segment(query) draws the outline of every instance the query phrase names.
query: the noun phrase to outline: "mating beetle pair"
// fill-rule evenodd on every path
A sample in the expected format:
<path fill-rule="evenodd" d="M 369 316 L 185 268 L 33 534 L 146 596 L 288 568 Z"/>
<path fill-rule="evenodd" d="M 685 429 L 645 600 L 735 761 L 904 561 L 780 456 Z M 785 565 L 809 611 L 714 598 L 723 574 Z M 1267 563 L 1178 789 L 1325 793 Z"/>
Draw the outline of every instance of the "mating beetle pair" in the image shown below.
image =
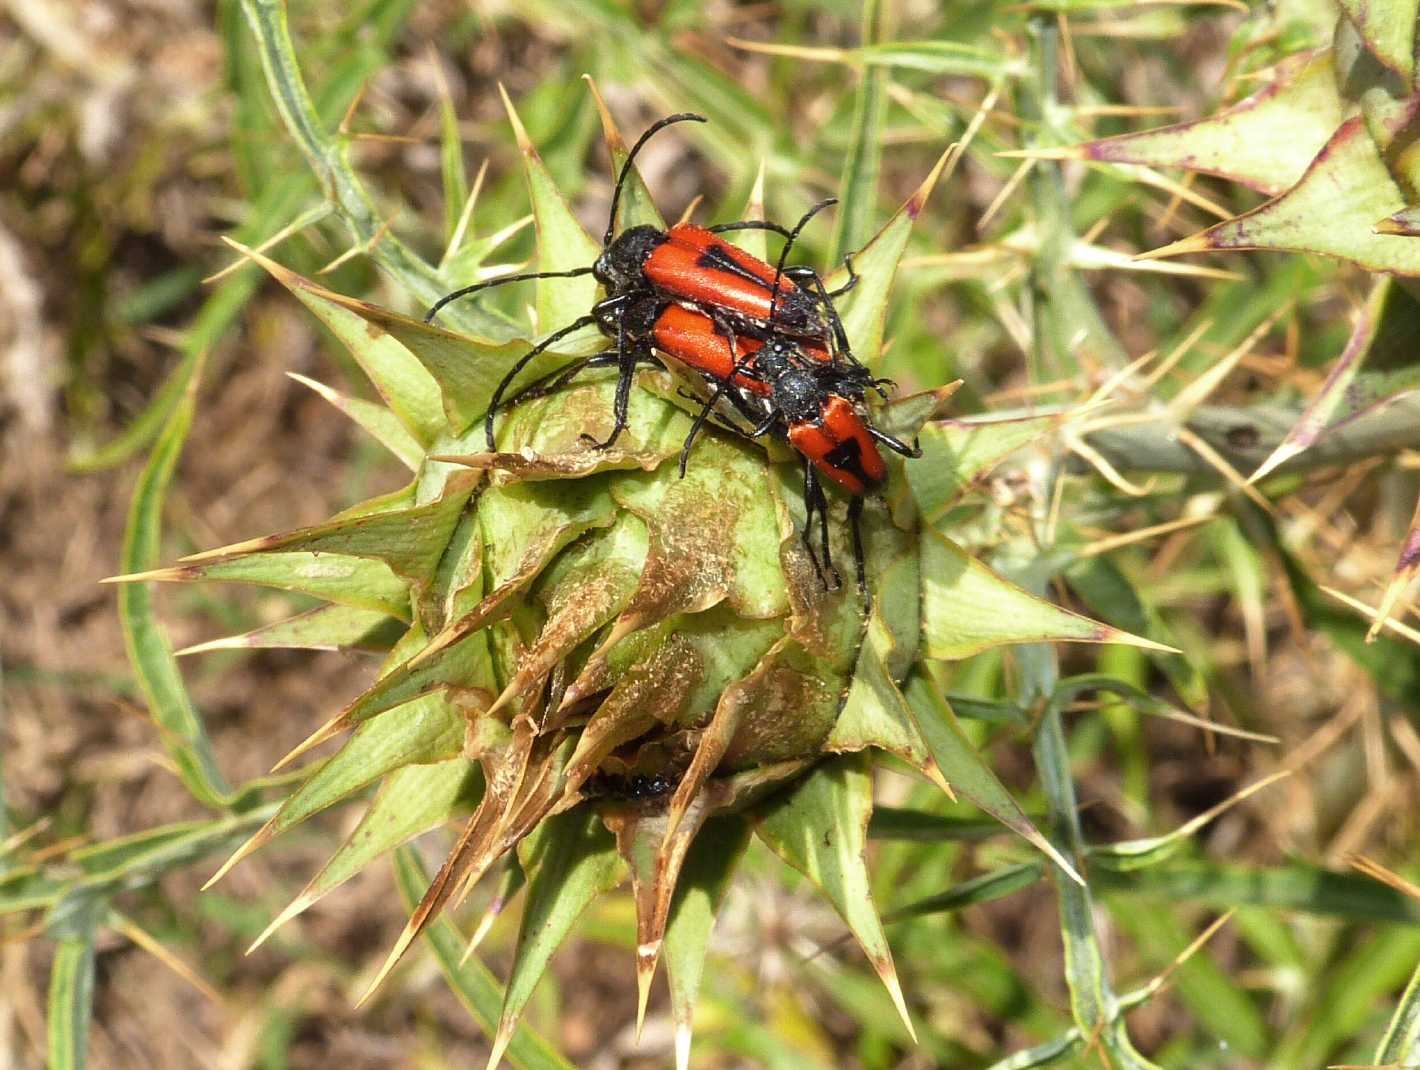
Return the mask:
<path fill-rule="evenodd" d="M 745 437 L 775 436 L 785 440 L 804 457 L 806 520 L 802 541 L 825 587 L 840 583 L 829 550 L 827 502 L 821 480 L 831 481 L 852 495 L 849 511 L 860 592 L 867 593 L 859 520 L 864 496 L 880 489 L 888 472 L 877 445 L 911 458 L 921 451 L 870 425 L 864 402 L 870 388 L 885 396 L 886 380 L 875 379 L 854 357 L 833 301 L 858 281 L 848 260 L 848 283 L 831 293 L 813 268 L 785 264 L 798 233 L 831 199 L 813 206 L 792 230 L 765 221 L 739 221 L 707 227 L 681 222 L 664 231 L 643 224 L 613 235 L 621 195 L 635 158 L 650 137 L 671 124 L 705 119 L 685 112 L 658 121 L 636 141 L 620 171 L 613 192 L 603 251 L 592 265 L 567 271 L 516 274 L 469 286 L 446 295 L 428 311 L 430 322 L 447 303 L 493 287 L 532 279 L 594 275 L 606 294 L 588 313 L 543 339 L 513 365 L 493 394 L 484 424 L 488 447 L 494 449 L 494 420 L 499 409 L 562 389 L 585 369 L 614 366 L 619 370 L 612 432 L 594 447 L 609 448 L 628 424 L 629 397 L 638 365 L 664 365 L 658 352 L 703 378 L 709 390 L 681 451 L 682 475 L 694 441 L 708 420 Z M 615 343 L 612 349 L 578 360 L 504 398 L 511 384 L 534 358 L 574 332 L 594 324 Z M 774 268 L 718 236 L 738 229 L 765 229 L 787 239 Z M 716 411 L 722 399 L 750 424 L 744 428 Z M 814 551 L 811 531 L 817 515 L 823 564 Z"/>

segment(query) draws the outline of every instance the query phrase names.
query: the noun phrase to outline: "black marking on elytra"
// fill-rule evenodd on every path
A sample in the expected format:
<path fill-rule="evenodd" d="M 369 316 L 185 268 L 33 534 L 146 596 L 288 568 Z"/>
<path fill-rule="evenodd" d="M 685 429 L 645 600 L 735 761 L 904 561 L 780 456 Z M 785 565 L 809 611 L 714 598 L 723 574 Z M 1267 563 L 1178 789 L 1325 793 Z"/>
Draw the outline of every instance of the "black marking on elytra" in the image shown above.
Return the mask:
<path fill-rule="evenodd" d="M 696 262 L 697 267 L 722 271 L 735 275 L 760 287 L 765 285 L 763 280 L 735 260 L 724 245 L 717 243 L 712 243 L 701 253 Z"/>
<path fill-rule="evenodd" d="M 866 485 L 872 486 L 876 481 L 865 472 L 863 465 L 861 447 L 856 438 L 849 438 L 840 442 L 824 456 L 825 463 L 835 469 L 848 471 Z"/>

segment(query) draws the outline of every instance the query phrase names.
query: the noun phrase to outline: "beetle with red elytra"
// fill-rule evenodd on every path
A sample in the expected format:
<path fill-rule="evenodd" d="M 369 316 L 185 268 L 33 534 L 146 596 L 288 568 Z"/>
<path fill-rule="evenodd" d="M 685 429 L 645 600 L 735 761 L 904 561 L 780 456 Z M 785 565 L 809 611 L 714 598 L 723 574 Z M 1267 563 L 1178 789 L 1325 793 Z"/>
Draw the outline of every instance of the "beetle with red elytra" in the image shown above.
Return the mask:
<path fill-rule="evenodd" d="M 598 445 L 609 447 L 626 427 L 626 400 L 639 359 L 626 334 L 631 313 L 653 298 L 706 312 L 726 334 L 765 337 L 771 330 L 812 344 L 872 379 L 852 356 L 846 333 L 831 300 L 851 289 L 858 280 L 847 260 L 849 279 L 839 290 L 829 293 L 818 273 L 808 266 L 772 266 L 718 236 L 733 230 L 762 229 L 783 235 L 790 243 L 797 232 L 768 221 L 736 221 L 708 227 L 682 222 L 663 231 L 648 225 L 633 226 L 614 236 L 618 207 L 637 154 L 657 131 L 683 121 L 706 122 L 703 116 L 683 112 L 655 122 L 634 144 L 616 178 L 602 252 L 591 265 L 566 271 L 518 273 L 474 284 L 444 295 L 424 317 L 431 322 L 447 304 L 502 285 L 538 279 L 592 275 L 602 284 L 606 294 L 588 313 L 543 339 L 512 366 L 494 393 L 486 421 L 491 450 L 493 418 L 509 386 L 533 359 L 576 331 L 595 324 L 617 344 L 591 366 L 617 363 L 609 354 L 622 355 L 615 424 L 609 437 Z M 815 206 L 801 224 L 833 200 Z"/>
<path fill-rule="evenodd" d="M 627 425 L 630 392 L 638 365 L 663 365 L 656 350 L 703 379 L 712 388 L 685 441 L 680 462 L 683 475 L 693 442 L 708 420 L 748 438 L 772 434 L 787 441 L 804 459 L 806 520 L 802 541 L 825 587 L 840 585 L 829 548 L 828 507 L 820 476 L 848 491 L 859 589 L 867 596 L 859 518 L 864 496 L 879 490 L 887 474 L 877 443 L 911 458 L 921 452 L 872 426 L 866 415 L 865 398 L 868 388 L 884 395 L 888 380 L 876 379 L 854 358 L 833 300 L 857 283 L 849 262 L 849 283 L 831 294 L 812 268 L 786 266 L 787 257 L 802 228 L 832 199 L 815 204 L 791 230 L 770 222 L 746 221 L 706 228 L 682 222 L 664 232 L 649 226 L 632 227 L 612 238 L 618 203 L 636 154 L 653 134 L 672 123 L 703 118 L 685 113 L 665 118 L 648 129 L 631 149 L 616 181 L 602 255 L 588 268 L 507 276 L 461 289 L 443 297 L 427 314 L 430 321 L 449 302 L 504 283 L 593 273 L 608 293 L 589 313 L 546 338 L 517 361 L 496 388 L 484 419 L 488 449 L 495 450 L 494 419 L 500 408 L 562 389 L 586 369 L 615 366 L 618 370 L 613 430 L 596 448 L 609 448 Z M 505 402 L 505 391 L 532 359 L 566 336 L 594 322 L 616 346 L 576 362 L 527 385 Z M 787 239 L 774 268 L 717 236 L 732 229 L 767 229 Z M 751 423 L 743 428 L 714 410 L 722 398 Z M 814 553 L 811 534 L 816 515 L 824 561 Z"/>

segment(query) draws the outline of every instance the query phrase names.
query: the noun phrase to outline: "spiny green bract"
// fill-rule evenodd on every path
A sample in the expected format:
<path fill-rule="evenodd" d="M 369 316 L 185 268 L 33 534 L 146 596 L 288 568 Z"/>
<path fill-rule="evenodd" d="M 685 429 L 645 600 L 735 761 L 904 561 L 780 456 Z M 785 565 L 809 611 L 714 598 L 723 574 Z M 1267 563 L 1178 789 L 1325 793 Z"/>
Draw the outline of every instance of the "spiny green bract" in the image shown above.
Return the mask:
<path fill-rule="evenodd" d="M 1340 0 L 1338 12 L 1278 6 L 1240 30 L 1241 59 L 1269 69 L 1267 85 L 1238 103 L 1202 120 L 1078 145 L 1078 155 L 1095 161 L 1181 168 L 1223 177 L 1271 196 L 1265 204 L 1147 255 L 1161 257 L 1206 251 L 1271 250 L 1321 254 L 1379 273 L 1345 348 L 1295 426 L 1251 478 L 1261 479 L 1350 421 L 1420 388 L 1420 373 L 1409 342 L 1420 328 L 1420 307 L 1413 278 L 1420 275 L 1420 152 L 1414 135 L 1420 80 L 1415 61 L 1420 4 L 1415 0 Z M 1420 567 L 1412 548 L 1420 542 L 1420 508 L 1417 504 L 1416 520 L 1370 631 L 1374 637 Z M 1299 51 L 1274 56 L 1268 42 L 1294 42 Z M 1407 339 L 1399 354 L 1392 339 Z"/>
<path fill-rule="evenodd" d="M 347 345 L 385 401 L 384 408 L 311 383 L 413 470 L 411 484 L 313 527 L 203 553 L 145 579 L 238 580 L 316 595 L 323 608 L 204 648 L 263 645 L 388 650 L 377 681 L 284 761 L 338 735 L 345 738 L 220 872 L 310 815 L 378 783 L 362 822 L 268 933 L 404 840 L 456 821 L 455 843 L 375 985 L 426 925 L 498 865 L 510 889 L 527 881 L 525 913 L 494 1047 L 497 1062 L 548 959 L 590 900 L 630 876 L 635 901 L 642 1012 L 658 961 L 667 963 L 682 1066 L 714 909 L 752 832 L 823 891 L 852 931 L 911 1028 L 882 926 L 869 894 L 863 847 L 872 801 L 869 756 L 884 752 L 971 799 L 1072 872 L 968 745 L 922 663 L 964 657 L 1000 644 L 1056 640 L 1144 642 L 1046 603 L 1001 579 L 951 541 L 946 519 L 990 466 L 1057 423 L 1050 419 L 966 425 L 941 418 L 947 388 L 889 402 L 874 417 L 894 435 L 922 434 L 923 459 L 893 468 L 886 497 L 868 503 L 863 522 L 874 610 L 865 621 L 853 583 L 830 593 L 819 582 L 797 535 L 804 521 L 797 462 L 785 452 L 711 432 L 699 442 L 683 480 L 675 462 L 690 421 L 670 373 L 644 372 L 633 396 L 630 428 L 613 450 L 593 451 L 580 438 L 609 430 L 613 380 L 592 378 L 501 415 L 497 453 L 482 452 L 482 418 L 494 385 L 530 343 L 465 336 L 329 292 L 248 250 Z M 879 355 L 889 283 L 917 212 L 941 172 L 942 164 L 855 259 L 864 279 L 842 306 L 854 351 L 871 365 Z M 595 247 L 562 201 L 518 124 L 544 268 L 585 261 Z M 593 298 L 584 280 L 544 280 L 537 295 L 539 334 L 573 320 Z M 588 350 L 591 334 L 530 366 L 528 377 L 548 373 Z M 834 506 L 834 555 L 849 562 L 842 501 Z M 623 225 L 655 218 L 644 194 L 630 197 Z M 614 790 L 661 777 L 665 791 Z M 623 142 L 608 121 L 608 143 L 617 158 Z"/>

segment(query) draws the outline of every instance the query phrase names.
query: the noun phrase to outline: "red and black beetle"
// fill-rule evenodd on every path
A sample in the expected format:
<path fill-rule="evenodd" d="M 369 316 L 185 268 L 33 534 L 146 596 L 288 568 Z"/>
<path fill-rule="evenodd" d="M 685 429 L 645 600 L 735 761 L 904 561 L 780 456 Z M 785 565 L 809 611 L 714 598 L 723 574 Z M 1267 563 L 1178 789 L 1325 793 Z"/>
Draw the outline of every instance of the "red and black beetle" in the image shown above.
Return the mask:
<path fill-rule="evenodd" d="M 706 122 L 703 116 L 683 112 L 658 121 L 642 134 L 627 156 L 614 187 L 603 251 L 591 266 L 558 272 L 535 272 L 506 276 L 459 289 L 441 298 L 425 316 L 429 322 L 450 302 L 490 288 L 518 281 L 591 274 L 605 287 L 605 297 L 583 316 L 545 338 L 515 363 L 494 392 L 485 421 L 490 450 L 493 446 L 493 419 L 509 386 L 528 363 L 568 335 L 595 323 L 617 346 L 576 367 L 618 365 L 621 375 L 619 398 L 629 391 L 634 369 L 647 355 L 628 335 L 628 318 L 634 309 L 644 311 L 648 298 L 705 310 L 725 334 L 763 337 L 776 333 L 803 340 L 833 354 L 832 359 L 861 368 L 852 357 L 846 334 L 831 300 L 851 288 L 858 280 L 848 261 L 849 281 L 830 294 L 816 271 L 806 266 L 785 267 L 783 255 L 775 268 L 718 236 L 737 229 L 765 229 L 786 237 L 785 254 L 798 232 L 767 221 L 739 221 L 704 227 L 689 223 L 677 224 L 664 231 L 648 225 L 634 226 L 613 237 L 619 201 L 635 157 L 651 136 L 668 125 L 684 121 Z M 625 427 L 623 402 L 611 435 L 597 446 L 609 447 Z M 835 202 L 829 199 L 813 207 L 800 223 L 800 228 L 817 211 Z"/>
<path fill-rule="evenodd" d="M 745 340 L 737 345 L 738 356 L 728 373 L 716 376 L 711 396 L 704 403 L 681 451 L 681 469 L 683 475 L 692 442 L 723 396 L 746 416 L 758 409 L 761 418 L 748 430 L 720 420 L 722 426 L 751 438 L 773 433 L 787 441 L 804 459 L 805 528 L 801 538 L 822 581 L 828 586 L 826 572 L 838 582 L 829 547 L 827 502 L 821 481 L 831 481 L 851 495 L 849 509 L 859 589 L 867 598 L 864 556 L 859 522 L 864 498 L 882 489 L 888 473 L 879 444 L 907 458 L 921 457 L 921 450 L 871 425 L 864 406 L 867 387 L 881 388 L 878 382 L 826 358 L 795 339 L 773 334 L 768 340 Z M 811 532 L 816 514 L 824 559 L 821 565 L 813 550 Z M 714 323 L 702 317 L 701 331 L 715 332 Z M 731 340 L 715 335 L 728 350 Z"/>

